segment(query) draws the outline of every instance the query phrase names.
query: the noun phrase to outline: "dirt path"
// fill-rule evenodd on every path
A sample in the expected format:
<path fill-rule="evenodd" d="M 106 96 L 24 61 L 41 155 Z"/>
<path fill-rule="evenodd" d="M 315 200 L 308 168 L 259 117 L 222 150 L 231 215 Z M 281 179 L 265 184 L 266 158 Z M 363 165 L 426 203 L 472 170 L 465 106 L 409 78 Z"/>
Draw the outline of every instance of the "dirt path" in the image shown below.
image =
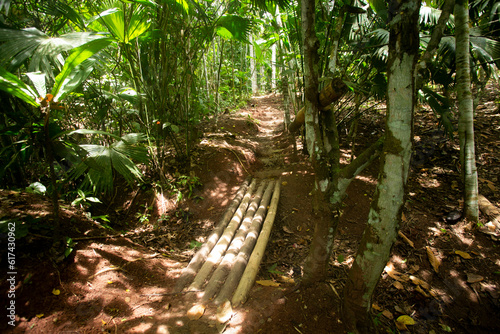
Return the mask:
<path fill-rule="evenodd" d="M 63 234 L 79 240 L 70 258 L 56 265 L 53 260 L 51 240 L 42 236 L 50 234 L 50 204 L 45 198 L 25 193 L 0 191 L 0 217 L 26 217 L 35 231 L 17 243 L 16 327 L 12 328 L 5 322 L 0 323 L 0 331 L 8 333 L 273 333 L 345 333 L 339 314 L 340 299 L 344 283 L 363 230 L 376 181 L 378 165 L 374 164 L 351 184 L 336 239 L 327 281 L 307 289 L 292 290 L 301 275 L 301 266 L 307 254 L 316 218 L 312 211 L 309 194 L 313 188 L 314 175 L 307 156 L 303 155 L 298 141 L 298 152 L 294 151 L 292 138 L 284 134 L 280 97 L 270 95 L 253 99 L 247 107 L 221 116 L 215 129 L 212 120 L 202 124 L 199 142 L 194 148 L 189 168 L 169 160 L 172 178 L 182 174 L 199 177 L 203 185 L 192 190 L 191 197 L 177 204 L 172 193 L 156 193 L 147 188 L 131 193 L 123 191 L 123 199 L 118 206 L 106 208 L 113 231 L 84 218 L 83 212 L 63 204 Z M 467 230 L 464 224 L 450 225 L 443 223 L 446 213 L 459 207 L 460 192 L 457 186 L 456 142 L 447 142 L 435 128 L 433 118 L 425 111 L 419 113 L 415 129 L 417 158 L 412 169 L 401 231 L 414 242 L 414 248 L 398 238 L 388 264 L 404 277 L 414 276 L 428 283 L 433 294 L 422 294 L 410 280 L 399 281 L 385 272 L 374 295 L 374 315 L 382 329 L 396 331 L 394 319 L 401 315 L 410 315 L 417 323 L 410 329 L 416 333 L 492 333 L 500 330 L 496 315 L 500 312 L 499 291 L 500 284 L 498 242 L 475 229 Z M 195 293 L 171 294 L 178 276 L 215 225 L 242 182 L 249 176 L 262 179 L 281 177 L 281 197 L 271 237 L 257 280 L 272 282 L 274 286 L 255 285 L 246 304 L 236 310 L 225 324 L 217 322 L 215 306 L 209 305 L 200 319 L 190 319 L 186 313 L 197 301 Z M 477 127 L 483 129 L 477 142 L 482 193 L 498 206 L 500 202 L 498 191 L 499 152 L 500 124 L 494 102 L 496 96 L 492 90 L 486 102 L 478 107 Z M 357 152 L 369 144 L 382 132 L 383 113 L 379 112 L 360 119 Z M 427 258 L 426 249 L 429 245 L 443 261 L 438 274 L 434 272 Z M 1 276 L 0 293 L 3 297 L 7 292 L 6 277 Z M 122 230 L 130 231 L 125 237 L 105 238 Z M 470 254 L 470 260 L 459 256 L 457 250 Z"/>

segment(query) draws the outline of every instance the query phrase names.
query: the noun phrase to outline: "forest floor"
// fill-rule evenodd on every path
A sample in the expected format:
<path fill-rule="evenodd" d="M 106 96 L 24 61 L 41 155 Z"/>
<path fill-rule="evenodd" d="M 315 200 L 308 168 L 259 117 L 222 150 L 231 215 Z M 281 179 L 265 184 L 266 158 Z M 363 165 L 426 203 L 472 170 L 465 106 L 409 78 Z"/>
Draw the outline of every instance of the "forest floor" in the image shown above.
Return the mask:
<path fill-rule="evenodd" d="M 15 256 L 16 275 L 7 275 L 7 248 L 5 234 L 1 239 L 1 258 L 0 291 L 3 308 L 15 300 L 15 327 L 9 326 L 7 316 L 0 321 L 0 330 L 4 333 L 337 333 L 346 333 L 339 314 L 343 287 L 365 225 L 377 178 L 378 161 L 362 173 L 350 186 L 336 240 L 327 280 L 308 288 L 294 288 L 301 275 L 301 266 L 307 254 L 316 218 L 310 205 L 314 176 L 308 157 L 303 154 L 301 141 L 284 132 L 282 104 L 280 97 L 273 94 L 252 99 L 247 107 L 221 115 L 217 121 L 207 121 L 193 150 L 191 163 L 176 166 L 174 160 L 168 162 L 172 177 L 181 180 L 176 171 L 199 177 L 202 184 L 191 191 L 191 196 L 178 203 L 167 191 L 163 194 L 147 186 L 137 189 L 118 187 L 113 202 L 94 207 L 93 216 L 107 214 L 109 222 L 87 219 L 83 211 L 66 204 L 62 205 L 61 235 L 72 237 L 75 244 L 68 258 L 58 262 L 59 250 L 51 241 L 50 201 L 44 197 L 20 191 L 0 190 L 0 222 L 18 220 L 17 228 L 26 235 L 16 241 Z M 448 213 L 461 208 L 458 139 L 448 140 L 438 128 L 432 112 L 419 107 L 415 120 L 415 149 L 401 231 L 414 245 L 399 238 L 394 245 L 388 265 L 374 294 L 372 315 L 382 332 L 398 332 L 395 320 L 403 314 L 416 320 L 407 330 L 411 333 L 500 333 L 500 267 L 499 238 L 461 220 L 455 224 L 448 224 L 445 219 Z M 199 246 L 209 234 L 242 183 L 249 175 L 258 178 L 282 178 L 281 196 L 272 233 L 257 280 L 276 281 L 276 286 L 255 285 L 246 304 L 236 310 L 224 325 L 215 320 L 215 307 L 209 307 L 200 319 L 191 319 L 186 313 L 195 303 L 193 294 L 170 294 L 177 279 Z M 477 161 L 480 193 L 500 207 L 500 113 L 496 86 L 491 86 L 477 107 L 476 124 Z M 378 110 L 360 118 L 356 149 L 358 153 L 383 133 L 383 110 Z M 429 262 L 426 246 L 441 260 L 437 274 Z M 7 297 L 11 276 L 15 276 L 14 295 Z M 347 152 L 348 142 L 343 142 L 343 152 Z M 482 226 L 489 220 L 481 214 Z"/>

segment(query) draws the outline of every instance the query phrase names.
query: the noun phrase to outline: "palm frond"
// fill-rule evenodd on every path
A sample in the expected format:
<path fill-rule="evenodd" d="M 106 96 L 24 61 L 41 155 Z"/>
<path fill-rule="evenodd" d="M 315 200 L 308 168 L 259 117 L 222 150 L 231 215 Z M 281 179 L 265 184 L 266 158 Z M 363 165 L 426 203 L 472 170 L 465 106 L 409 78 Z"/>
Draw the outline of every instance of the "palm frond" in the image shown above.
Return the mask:
<path fill-rule="evenodd" d="M 129 183 L 142 179 L 142 173 L 132 160 L 145 163 L 148 159 L 148 152 L 146 148 L 138 145 L 136 145 L 145 139 L 145 135 L 141 134 L 126 134 L 121 139 L 109 146 L 96 145 L 92 144 L 79 145 L 79 148 L 84 150 L 84 156 L 82 156 L 82 162 L 74 167 L 70 175 L 71 178 L 75 179 L 85 174 L 84 186 L 89 186 L 97 193 L 109 193 L 113 187 L 113 170 L 122 176 Z M 87 130 L 85 133 L 97 133 L 97 131 Z M 106 133 L 100 131 L 101 135 Z"/>
<path fill-rule="evenodd" d="M 252 21 L 250 19 L 246 18 L 236 15 L 226 15 L 219 18 L 216 25 L 217 33 L 222 36 L 228 38 L 237 40 L 243 42 L 248 42 L 248 37 L 250 33 L 252 25 Z"/>
<path fill-rule="evenodd" d="M 0 29 L 0 42 L 5 42 L 0 47 L 0 62 L 7 70 L 12 72 L 16 70 L 26 61 L 31 57 L 32 58 L 28 68 L 28 72 L 34 72 L 41 71 L 53 78 L 51 63 L 60 68 L 64 62 L 61 53 L 80 46 L 91 41 L 104 38 L 104 36 L 95 33 L 81 32 L 75 32 L 66 34 L 59 37 L 51 37 L 35 28 L 27 28 L 22 30 Z"/>

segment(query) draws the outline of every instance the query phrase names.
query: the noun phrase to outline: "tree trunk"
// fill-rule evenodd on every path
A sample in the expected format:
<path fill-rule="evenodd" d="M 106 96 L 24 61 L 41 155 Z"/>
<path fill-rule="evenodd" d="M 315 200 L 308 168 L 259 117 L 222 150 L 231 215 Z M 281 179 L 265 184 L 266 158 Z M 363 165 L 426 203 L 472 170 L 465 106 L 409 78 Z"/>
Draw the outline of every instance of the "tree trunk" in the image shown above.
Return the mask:
<path fill-rule="evenodd" d="M 374 290 L 389 257 L 391 248 L 397 236 L 398 224 L 400 220 L 404 202 L 404 193 L 409 170 L 412 141 L 412 119 L 415 102 L 415 66 L 419 45 L 418 23 L 420 0 L 390 0 L 389 8 L 396 9 L 390 12 L 390 40 L 389 45 L 386 132 L 378 184 L 370 210 L 366 229 L 363 234 L 356 258 L 350 271 L 344 292 L 344 321 L 349 331 L 357 333 L 371 333 L 376 332 L 370 316 L 371 301 Z"/>
<path fill-rule="evenodd" d="M 334 78 L 329 84 L 324 87 L 320 93 L 317 98 L 319 101 L 319 106 L 321 110 L 325 110 L 327 106 L 341 98 L 343 94 L 347 92 L 348 88 L 340 78 Z M 289 130 L 290 133 L 293 133 L 299 130 L 304 123 L 305 119 L 305 106 L 297 114 L 294 120 L 290 125 Z"/>
<path fill-rule="evenodd" d="M 257 70 L 255 54 L 253 41 L 253 37 L 251 35 L 249 39 L 250 41 L 250 46 L 249 44 L 250 52 L 250 65 L 251 79 L 252 95 L 257 95 L 258 91 Z"/>
<path fill-rule="evenodd" d="M 469 37 L 468 0 L 456 0 L 455 9 L 456 37 L 456 71 L 457 95 L 459 114 L 459 131 L 460 153 L 460 160 L 462 168 L 462 173 L 464 200 L 464 216 L 470 221 L 477 222 L 479 218 L 478 193 L 478 181 L 475 157 L 474 124 L 474 111 L 471 87 L 469 56 Z"/>

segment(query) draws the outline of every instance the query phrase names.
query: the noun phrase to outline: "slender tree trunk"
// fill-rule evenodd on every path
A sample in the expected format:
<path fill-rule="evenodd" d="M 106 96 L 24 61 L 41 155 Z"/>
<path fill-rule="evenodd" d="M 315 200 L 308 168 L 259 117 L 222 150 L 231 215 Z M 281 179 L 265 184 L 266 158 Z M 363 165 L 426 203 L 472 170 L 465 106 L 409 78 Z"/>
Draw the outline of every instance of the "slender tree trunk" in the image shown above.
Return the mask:
<path fill-rule="evenodd" d="M 468 0 L 456 0 L 455 9 L 456 37 L 456 71 L 457 95 L 459 114 L 459 130 L 460 152 L 460 160 L 462 168 L 462 173 L 464 197 L 464 215 L 469 221 L 477 222 L 479 218 L 478 193 L 478 179 L 475 158 L 474 123 L 474 111 L 471 87 L 469 56 L 469 35 Z"/>
<path fill-rule="evenodd" d="M 420 0 L 390 0 L 389 8 L 395 9 L 390 12 L 390 40 L 389 45 L 386 132 L 378 184 L 370 210 L 367 224 L 344 290 L 344 321 L 349 331 L 357 333 L 372 333 L 377 332 L 370 317 L 371 300 L 373 293 L 389 257 L 392 246 L 396 238 L 404 202 L 405 187 L 408 175 L 411 155 L 412 137 L 412 119 L 415 102 L 415 67 L 419 44 L 418 24 Z"/>
<path fill-rule="evenodd" d="M 304 266 L 304 283 L 309 284 L 326 276 L 326 265 L 333 244 L 325 244 L 326 239 L 322 238 L 329 229 L 331 221 L 330 216 L 331 211 L 328 204 L 328 196 L 331 188 L 327 158 L 320 126 L 318 83 L 318 53 L 319 43 L 315 31 L 315 0 L 302 0 L 301 4 L 302 14 L 302 31 L 304 55 L 305 107 L 305 122 L 307 147 L 315 173 L 315 184 L 313 205 L 316 216 L 316 222 L 313 243 Z"/>
<path fill-rule="evenodd" d="M 276 78 L 277 71 L 276 69 L 277 65 L 276 61 L 277 57 L 277 47 L 276 43 L 272 45 L 271 49 L 272 53 L 271 64 L 271 68 L 272 72 L 271 77 L 271 90 L 274 91 L 275 91 L 276 87 L 276 82 L 277 76 Z"/>
<path fill-rule="evenodd" d="M 249 44 L 250 52 L 250 65 L 251 79 L 252 95 L 257 95 L 258 91 L 257 71 L 256 64 L 255 53 L 254 51 L 253 38 L 254 37 L 250 36 L 250 46 Z"/>

